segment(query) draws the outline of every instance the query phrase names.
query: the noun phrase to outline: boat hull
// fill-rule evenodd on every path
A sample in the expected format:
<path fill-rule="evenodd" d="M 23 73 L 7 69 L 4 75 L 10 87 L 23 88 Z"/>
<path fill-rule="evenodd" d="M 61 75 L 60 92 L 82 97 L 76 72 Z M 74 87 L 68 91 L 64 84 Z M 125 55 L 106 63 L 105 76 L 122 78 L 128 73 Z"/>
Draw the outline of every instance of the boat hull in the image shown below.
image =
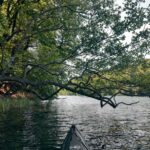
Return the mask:
<path fill-rule="evenodd" d="M 88 146 L 82 136 L 79 130 L 77 129 L 75 125 L 74 126 L 73 124 L 68 132 L 66 137 L 62 145 L 61 150 L 90 150 Z"/>

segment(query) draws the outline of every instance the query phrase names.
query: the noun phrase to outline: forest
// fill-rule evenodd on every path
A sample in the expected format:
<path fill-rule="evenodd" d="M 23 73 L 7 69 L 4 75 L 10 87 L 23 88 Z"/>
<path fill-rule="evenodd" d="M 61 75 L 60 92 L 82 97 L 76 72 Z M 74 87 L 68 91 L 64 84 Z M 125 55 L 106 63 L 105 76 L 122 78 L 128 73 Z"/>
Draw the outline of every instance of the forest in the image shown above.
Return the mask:
<path fill-rule="evenodd" d="M 0 95 L 4 97 L 10 97 L 18 93 L 24 92 L 35 96 L 42 100 L 56 98 L 58 93 L 64 89 L 74 93 L 94 98 L 100 101 L 101 107 L 109 105 L 115 108 L 120 104 L 125 104 L 116 102 L 115 96 L 121 94 L 131 96 L 150 96 L 150 61 L 147 57 L 150 53 L 150 6 L 144 6 L 144 0 L 125 0 L 121 6 L 113 0 L 82 0 L 0 0 Z M 110 95 L 109 97 L 105 95 Z"/>

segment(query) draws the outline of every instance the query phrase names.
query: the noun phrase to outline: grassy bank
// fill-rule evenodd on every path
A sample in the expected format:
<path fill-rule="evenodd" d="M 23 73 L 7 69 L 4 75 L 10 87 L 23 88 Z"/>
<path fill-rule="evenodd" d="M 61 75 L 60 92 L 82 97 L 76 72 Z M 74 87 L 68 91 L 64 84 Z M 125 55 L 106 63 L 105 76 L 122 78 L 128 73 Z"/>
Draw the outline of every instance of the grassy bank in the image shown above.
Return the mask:
<path fill-rule="evenodd" d="M 29 99 L 24 98 L 16 99 L 6 98 L 2 98 L 4 99 L 0 99 L 0 112 L 2 112 L 6 111 L 10 109 L 16 108 L 20 108 L 21 109 L 26 108 L 33 105 L 34 103 L 34 101 Z"/>

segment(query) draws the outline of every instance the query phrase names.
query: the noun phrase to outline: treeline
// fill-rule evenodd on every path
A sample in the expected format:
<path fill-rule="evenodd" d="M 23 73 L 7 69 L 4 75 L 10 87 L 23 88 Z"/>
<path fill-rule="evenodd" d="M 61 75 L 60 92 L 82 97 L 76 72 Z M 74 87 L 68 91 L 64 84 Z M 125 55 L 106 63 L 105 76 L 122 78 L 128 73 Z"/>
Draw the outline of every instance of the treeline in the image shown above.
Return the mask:
<path fill-rule="evenodd" d="M 147 85 L 150 85 L 150 61 L 149 59 L 145 59 L 140 63 L 136 65 L 130 65 L 126 68 L 118 68 L 120 69 L 115 68 L 104 71 L 99 73 L 93 71 L 93 75 L 89 76 L 89 74 L 86 74 L 80 78 L 77 79 L 72 82 L 75 84 L 84 84 L 88 86 L 92 86 L 104 95 L 120 95 L 143 96 L 150 96 L 150 86 Z M 69 95 L 73 93 L 69 93 L 69 91 L 62 91 L 61 94 L 68 95 Z"/>

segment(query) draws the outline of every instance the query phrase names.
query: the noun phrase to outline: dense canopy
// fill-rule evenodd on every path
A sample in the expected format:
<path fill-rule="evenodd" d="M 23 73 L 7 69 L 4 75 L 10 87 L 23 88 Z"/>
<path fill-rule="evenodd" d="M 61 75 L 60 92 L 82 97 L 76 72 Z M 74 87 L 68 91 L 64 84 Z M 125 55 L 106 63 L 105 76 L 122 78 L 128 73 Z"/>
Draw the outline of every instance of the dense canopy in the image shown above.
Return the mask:
<path fill-rule="evenodd" d="M 150 61 L 144 58 L 150 53 L 150 7 L 143 5 L 144 0 L 124 0 L 123 5 L 118 5 L 115 0 L 41 0 L 1 0 L 0 3 L 0 94 L 6 96 L 10 96 L 17 92 L 26 92 L 34 94 L 41 99 L 45 99 L 52 98 L 58 94 L 60 90 L 64 89 L 79 94 L 95 98 L 100 100 L 101 107 L 108 104 L 115 108 L 121 103 L 116 102 L 114 97 L 118 94 L 133 95 L 145 95 L 149 96 L 150 84 Z"/>

